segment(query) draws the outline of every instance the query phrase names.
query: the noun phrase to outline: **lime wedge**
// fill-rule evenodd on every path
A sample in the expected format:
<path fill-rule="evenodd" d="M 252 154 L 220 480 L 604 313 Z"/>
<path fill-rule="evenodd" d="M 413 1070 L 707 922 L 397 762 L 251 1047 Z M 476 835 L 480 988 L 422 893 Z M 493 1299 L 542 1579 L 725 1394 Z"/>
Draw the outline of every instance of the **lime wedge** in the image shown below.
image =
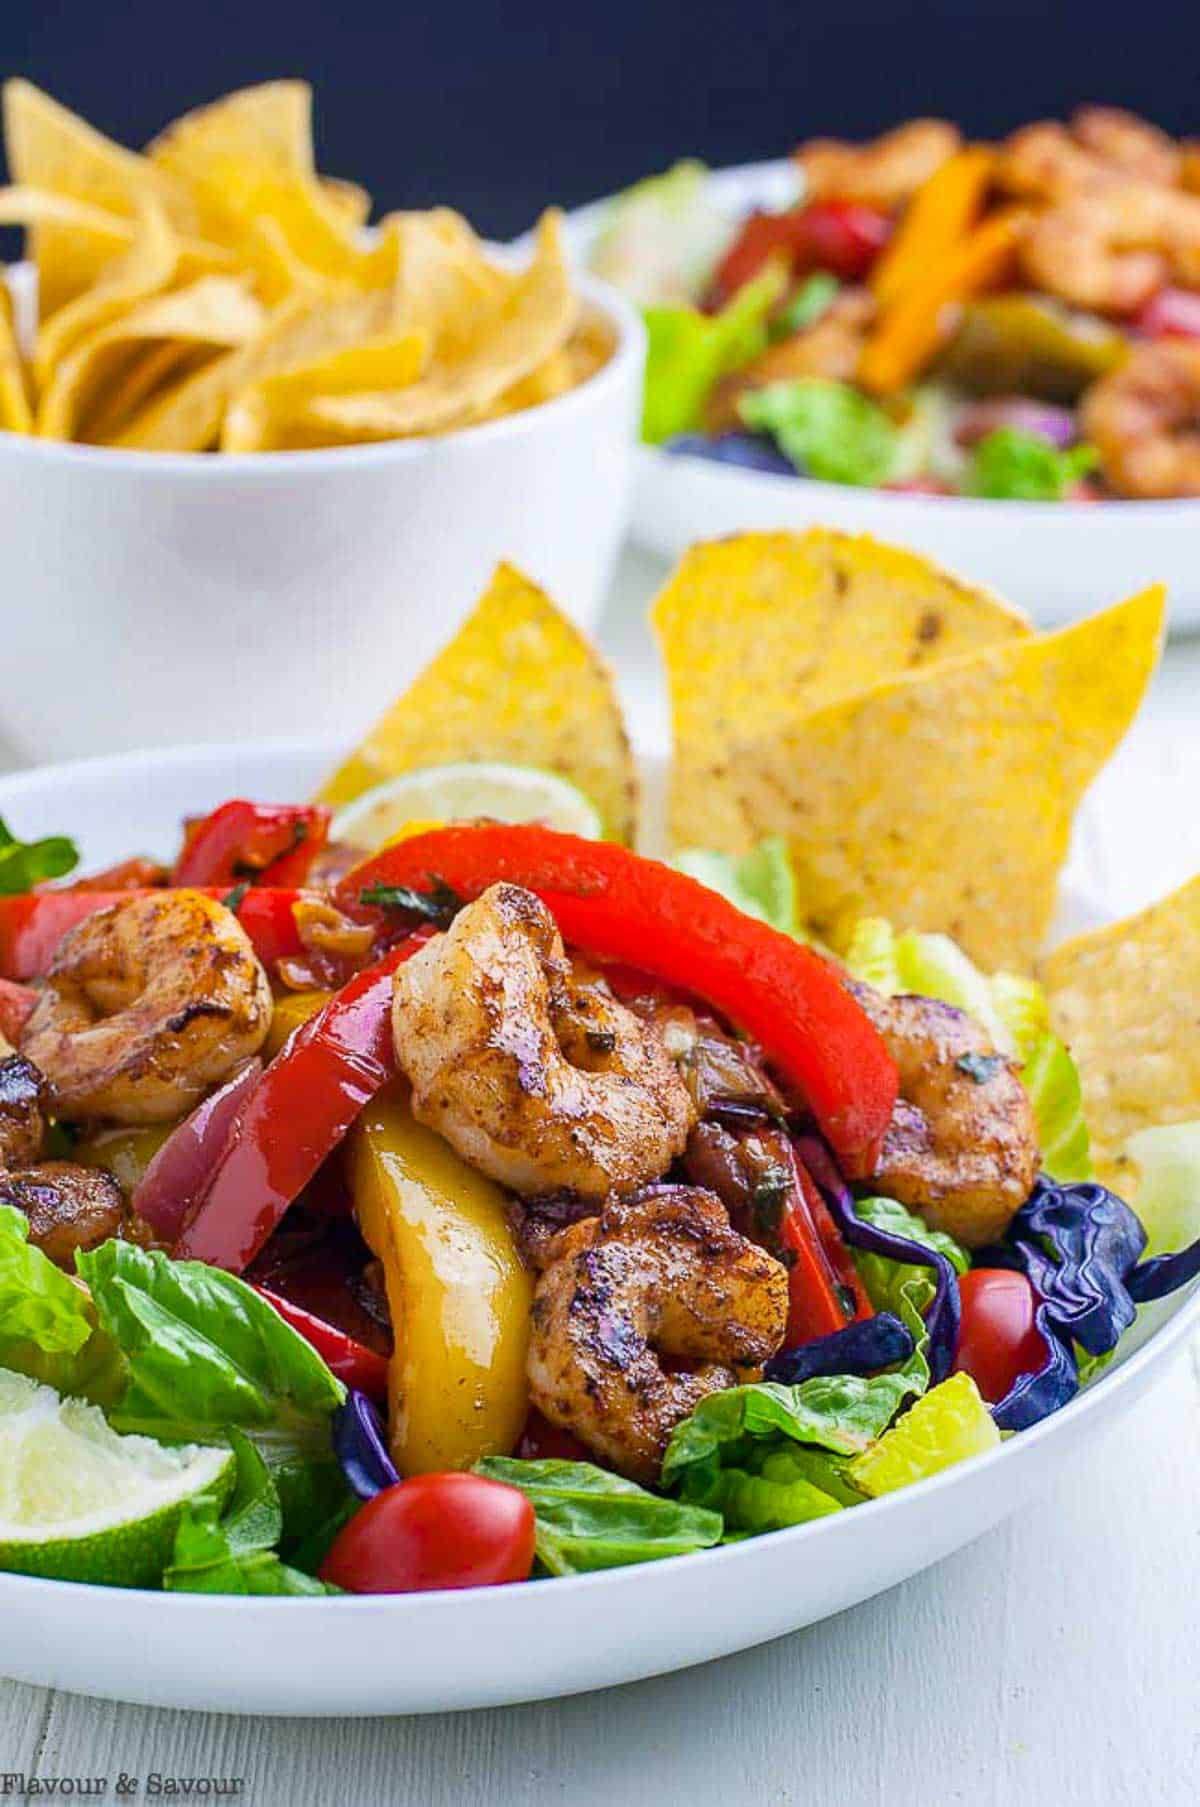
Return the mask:
<path fill-rule="evenodd" d="M 158 1585 L 171 1556 L 176 1528 L 184 1503 L 204 1491 L 226 1494 L 233 1483 L 234 1459 L 231 1450 L 186 1446 L 170 1449 L 142 1436 L 122 1436 L 110 1429 L 99 1409 L 11 1372 L 0 1370 L 0 1568 L 45 1577 L 130 1587 Z"/>
<path fill-rule="evenodd" d="M 859 1489 L 872 1497 L 901 1488 L 933 1475 L 959 1461 L 997 1446 L 1001 1436 L 971 1376 L 960 1372 L 929 1391 L 867 1451 L 850 1464 L 850 1477 Z"/>
<path fill-rule="evenodd" d="M 413 769 L 362 793 L 335 815 L 331 829 L 332 837 L 371 852 L 402 834 L 409 823 L 434 824 L 485 817 L 506 822 L 540 821 L 553 828 L 589 838 L 600 838 L 604 829 L 597 809 L 579 789 L 557 774 L 540 768 L 491 761 L 461 762 Z"/>

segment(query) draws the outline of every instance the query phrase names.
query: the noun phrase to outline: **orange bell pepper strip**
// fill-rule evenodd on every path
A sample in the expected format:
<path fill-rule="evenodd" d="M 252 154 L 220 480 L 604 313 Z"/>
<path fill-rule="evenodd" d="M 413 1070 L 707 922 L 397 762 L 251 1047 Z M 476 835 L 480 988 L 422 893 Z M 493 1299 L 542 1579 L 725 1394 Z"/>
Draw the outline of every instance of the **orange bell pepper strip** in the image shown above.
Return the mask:
<path fill-rule="evenodd" d="M 915 379 L 935 355 L 946 334 L 946 309 L 1000 284 L 1009 274 L 1031 216 L 1026 208 L 1012 207 L 997 212 L 962 239 L 936 267 L 902 293 L 895 305 L 886 310 L 861 354 L 857 375 L 862 388 L 880 396 L 896 393 Z"/>
<path fill-rule="evenodd" d="M 776 1069 L 798 1089 L 850 1178 L 863 1178 L 873 1171 L 898 1092 L 898 1073 L 885 1044 L 830 962 L 784 933 L 744 914 L 718 894 L 672 868 L 611 843 L 592 841 L 533 825 L 475 824 L 438 829 L 386 848 L 341 879 L 336 899 L 343 909 L 386 904 L 388 888 L 397 890 L 397 907 L 404 909 L 404 895 L 446 887 L 459 899 L 476 899 L 494 882 L 505 881 L 530 889 L 548 906 L 566 942 L 586 955 L 637 966 L 657 979 L 700 997 L 757 1042 Z"/>
<path fill-rule="evenodd" d="M 985 146 L 972 144 L 947 160 L 915 192 L 895 233 L 870 274 L 869 285 L 881 310 L 891 308 L 907 290 L 919 284 L 929 272 L 937 268 L 980 218 L 995 163 L 994 153 Z"/>

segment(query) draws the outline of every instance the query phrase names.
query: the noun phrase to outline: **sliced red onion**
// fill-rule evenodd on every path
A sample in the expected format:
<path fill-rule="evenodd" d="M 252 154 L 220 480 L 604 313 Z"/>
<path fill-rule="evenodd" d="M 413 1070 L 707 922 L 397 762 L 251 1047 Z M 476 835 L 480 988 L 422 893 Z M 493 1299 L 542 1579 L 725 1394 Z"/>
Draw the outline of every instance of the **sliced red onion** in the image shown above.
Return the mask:
<path fill-rule="evenodd" d="M 199 1201 L 224 1149 L 240 1113 L 256 1089 L 263 1072 L 262 1062 L 256 1057 L 245 1064 L 232 1078 L 202 1101 L 189 1116 L 180 1123 L 150 1161 L 131 1199 L 132 1209 L 165 1241 L 173 1244 L 194 1205 Z"/>
<path fill-rule="evenodd" d="M 1074 445 L 1079 437 L 1077 421 L 1072 410 L 1023 397 L 1007 396 L 983 400 L 966 406 L 956 425 L 954 436 L 959 445 L 970 448 L 999 428 L 1010 428 L 1042 438 L 1058 449 L 1064 450 Z"/>
<path fill-rule="evenodd" d="M 400 1478 L 387 1449 L 382 1419 L 371 1401 L 361 1392 L 352 1390 L 333 1414 L 333 1443 L 335 1452 L 350 1486 L 361 1499 L 368 1500 L 381 1491 L 398 1483 Z"/>

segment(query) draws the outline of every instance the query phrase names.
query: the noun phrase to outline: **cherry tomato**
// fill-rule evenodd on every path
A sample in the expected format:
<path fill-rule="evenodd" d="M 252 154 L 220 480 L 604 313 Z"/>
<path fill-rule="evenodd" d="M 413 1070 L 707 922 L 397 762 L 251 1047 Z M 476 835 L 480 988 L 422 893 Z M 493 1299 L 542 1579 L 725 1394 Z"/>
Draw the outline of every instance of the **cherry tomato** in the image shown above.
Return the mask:
<path fill-rule="evenodd" d="M 470 1473 L 448 1472 L 415 1476 L 380 1492 L 360 1509 L 336 1537 L 319 1571 L 321 1579 L 352 1593 L 393 1593 L 501 1584 L 527 1579 L 534 1560 L 535 1516 L 531 1504 L 517 1488 Z"/>
<path fill-rule="evenodd" d="M 974 1379 L 983 1398 L 992 1405 L 1001 1401 L 1021 1374 L 1038 1370 L 1046 1360 L 1047 1349 L 1035 1322 L 1036 1297 L 1026 1275 L 1012 1270 L 979 1268 L 968 1271 L 959 1281 L 962 1310 L 961 1328 L 953 1372 L 966 1372 Z"/>

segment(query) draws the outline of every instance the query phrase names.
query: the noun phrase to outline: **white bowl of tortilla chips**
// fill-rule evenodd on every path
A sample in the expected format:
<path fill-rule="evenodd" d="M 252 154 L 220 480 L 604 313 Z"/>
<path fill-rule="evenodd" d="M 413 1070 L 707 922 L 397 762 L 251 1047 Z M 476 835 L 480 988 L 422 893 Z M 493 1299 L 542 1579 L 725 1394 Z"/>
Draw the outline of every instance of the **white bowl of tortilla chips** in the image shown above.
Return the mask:
<path fill-rule="evenodd" d="M 568 273 L 556 214 L 546 214 L 522 263 L 489 250 L 448 210 L 390 215 L 367 233 L 368 196 L 315 173 L 307 86 L 272 82 L 186 116 L 139 156 L 110 142 L 23 81 L 5 88 L 6 142 L 14 186 L 0 192 L 0 222 L 26 226 L 36 282 L 12 284 L 15 305 L 0 310 L 0 508 L 10 664 L 25 681 L 7 686 L 0 730 L 29 759 L 297 728 L 316 706 L 322 727 L 344 732 L 383 705 L 399 671 L 414 674 L 459 621 L 501 556 L 518 558 L 585 627 L 596 617 L 623 527 L 644 340 L 635 312 L 603 285 Z"/>

